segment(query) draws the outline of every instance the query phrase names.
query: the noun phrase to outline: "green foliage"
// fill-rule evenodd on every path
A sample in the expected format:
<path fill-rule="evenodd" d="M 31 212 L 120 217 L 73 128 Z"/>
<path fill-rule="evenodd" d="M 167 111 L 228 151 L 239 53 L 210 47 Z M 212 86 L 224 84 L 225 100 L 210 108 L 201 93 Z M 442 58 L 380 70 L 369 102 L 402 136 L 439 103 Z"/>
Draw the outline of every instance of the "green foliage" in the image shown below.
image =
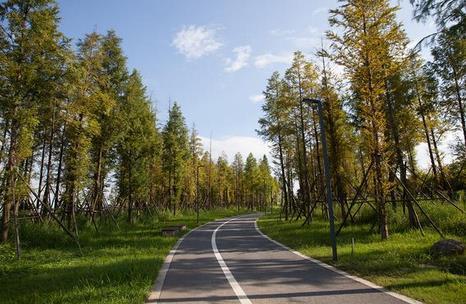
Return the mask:
<path fill-rule="evenodd" d="M 186 172 L 186 167 L 189 156 L 189 145 L 188 130 L 185 123 L 185 120 L 181 112 L 179 105 L 175 102 L 171 109 L 169 111 L 169 118 L 162 132 L 163 142 L 163 151 L 162 156 L 163 164 L 163 168 L 168 178 L 168 190 L 169 200 L 175 214 L 176 211 L 176 207 L 179 202 L 182 189 L 182 180 Z"/>

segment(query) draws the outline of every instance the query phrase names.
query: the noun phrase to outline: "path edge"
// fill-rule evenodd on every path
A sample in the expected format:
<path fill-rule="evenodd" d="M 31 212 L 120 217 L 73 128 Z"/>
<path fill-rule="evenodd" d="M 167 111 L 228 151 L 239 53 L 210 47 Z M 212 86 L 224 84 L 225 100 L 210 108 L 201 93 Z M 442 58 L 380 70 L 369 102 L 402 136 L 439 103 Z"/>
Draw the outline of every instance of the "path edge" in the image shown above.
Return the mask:
<path fill-rule="evenodd" d="M 267 235 L 262 232 L 258 226 L 257 222 L 259 218 L 257 218 L 254 223 L 256 231 L 264 237 L 270 241 L 283 248 L 295 254 L 320 266 L 330 270 L 345 277 L 365 285 L 369 287 L 377 290 L 381 292 L 403 301 L 409 304 L 424 304 L 421 302 L 413 299 L 407 296 L 394 292 L 390 291 L 383 287 L 362 278 L 352 275 L 333 266 L 325 263 L 321 261 L 305 255 L 277 241 L 271 238 Z"/>
<path fill-rule="evenodd" d="M 192 229 L 186 233 L 180 238 L 179 238 L 175 244 L 171 249 L 168 255 L 166 256 L 161 268 L 158 273 L 156 280 L 151 289 L 149 294 L 145 299 L 144 303 L 156 303 L 160 298 L 161 294 L 165 281 L 166 276 L 173 258 L 177 252 L 178 248 L 185 238 L 194 231 L 210 223 L 209 222 Z"/>

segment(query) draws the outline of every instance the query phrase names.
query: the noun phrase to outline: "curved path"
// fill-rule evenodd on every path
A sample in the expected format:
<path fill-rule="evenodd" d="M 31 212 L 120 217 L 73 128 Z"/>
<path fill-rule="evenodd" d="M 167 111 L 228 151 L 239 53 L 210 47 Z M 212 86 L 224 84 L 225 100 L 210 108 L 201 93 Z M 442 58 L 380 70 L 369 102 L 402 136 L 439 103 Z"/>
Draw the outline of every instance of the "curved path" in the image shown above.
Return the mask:
<path fill-rule="evenodd" d="M 297 253 L 262 234 L 256 226 L 257 215 L 246 215 L 212 222 L 193 230 L 180 240 L 167 258 L 154 287 L 146 303 L 288 303 L 344 303 L 348 304 L 381 303 L 385 304 L 420 303 L 405 297 L 385 290 L 367 281 L 349 275 L 330 266 Z"/>

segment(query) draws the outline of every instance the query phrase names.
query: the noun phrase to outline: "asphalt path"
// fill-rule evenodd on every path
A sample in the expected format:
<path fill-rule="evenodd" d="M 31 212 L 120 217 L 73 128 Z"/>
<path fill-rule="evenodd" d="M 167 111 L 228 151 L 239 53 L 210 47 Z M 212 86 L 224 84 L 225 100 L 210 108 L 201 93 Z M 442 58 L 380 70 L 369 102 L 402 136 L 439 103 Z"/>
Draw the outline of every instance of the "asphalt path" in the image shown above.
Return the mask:
<path fill-rule="evenodd" d="M 389 292 L 365 280 L 351 276 L 330 266 L 297 253 L 262 234 L 256 225 L 257 215 L 255 214 L 211 222 L 192 231 L 180 240 L 167 258 L 154 287 L 146 303 L 240 303 L 244 304 L 255 303 L 319 303 L 334 304 L 339 303 L 352 304 L 379 303 L 386 304 L 419 303 L 401 295 Z"/>

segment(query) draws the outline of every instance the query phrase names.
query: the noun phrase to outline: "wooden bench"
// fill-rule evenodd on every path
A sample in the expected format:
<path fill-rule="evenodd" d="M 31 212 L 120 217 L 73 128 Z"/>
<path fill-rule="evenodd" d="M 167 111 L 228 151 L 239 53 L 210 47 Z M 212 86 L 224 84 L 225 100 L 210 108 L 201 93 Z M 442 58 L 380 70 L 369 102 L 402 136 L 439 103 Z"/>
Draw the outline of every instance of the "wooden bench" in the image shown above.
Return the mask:
<path fill-rule="evenodd" d="M 164 227 L 166 228 L 162 228 L 161 231 L 162 236 L 174 236 L 179 232 L 179 228 L 177 227 Z"/>
<path fill-rule="evenodd" d="M 187 227 L 185 224 L 181 224 L 179 225 L 172 226 L 166 227 L 161 229 L 161 232 L 162 236 L 175 236 L 178 232 L 183 231 L 184 231 L 188 228 Z"/>

